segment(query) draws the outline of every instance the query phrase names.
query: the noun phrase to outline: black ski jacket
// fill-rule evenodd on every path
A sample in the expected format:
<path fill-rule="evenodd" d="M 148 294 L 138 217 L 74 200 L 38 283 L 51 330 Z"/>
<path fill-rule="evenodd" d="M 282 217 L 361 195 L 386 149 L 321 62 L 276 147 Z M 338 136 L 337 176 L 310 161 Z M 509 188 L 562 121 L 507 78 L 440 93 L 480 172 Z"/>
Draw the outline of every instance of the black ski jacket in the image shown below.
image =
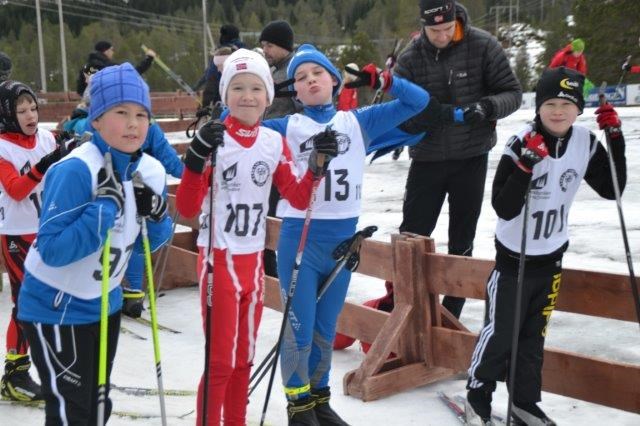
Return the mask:
<path fill-rule="evenodd" d="M 114 62 L 101 52 L 93 51 L 95 52 L 90 53 L 87 60 L 86 65 L 89 65 L 97 70 L 100 70 L 109 66 L 118 65 L 118 63 Z M 150 56 L 145 56 L 145 58 L 135 67 L 139 74 L 142 74 L 150 68 L 153 62 L 154 58 Z M 83 69 L 80 69 L 77 79 L 77 87 L 76 92 L 81 96 L 83 95 L 87 85 L 83 71 Z"/>
<path fill-rule="evenodd" d="M 463 26 L 463 37 L 442 49 L 438 49 L 429 42 L 423 30 L 418 39 L 412 41 L 410 45 L 400 56 L 394 69 L 394 74 L 405 78 L 426 89 L 437 102 L 432 102 L 432 108 L 438 103 L 459 106 L 484 100 L 491 105 L 489 119 L 476 124 L 454 124 L 440 116 L 440 112 L 434 113 L 428 107 L 421 113 L 404 123 L 401 127 L 404 131 L 414 134 L 428 132 L 423 140 L 409 150 L 411 158 L 420 161 L 438 161 L 464 159 L 486 154 L 496 143 L 495 120 L 508 116 L 520 107 L 522 98 L 521 85 L 512 70 L 502 47 L 493 35 L 469 25 L 467 11 L 458 3 L 456 11 L 457 23 Z"/>

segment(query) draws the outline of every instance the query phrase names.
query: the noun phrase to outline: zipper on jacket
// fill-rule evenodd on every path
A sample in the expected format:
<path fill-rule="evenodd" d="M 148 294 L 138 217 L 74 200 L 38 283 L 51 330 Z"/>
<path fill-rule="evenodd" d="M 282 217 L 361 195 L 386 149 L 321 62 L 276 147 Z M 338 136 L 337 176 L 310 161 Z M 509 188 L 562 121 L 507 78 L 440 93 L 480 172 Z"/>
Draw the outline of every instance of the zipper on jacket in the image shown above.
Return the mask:
<path fill-rule="evenodd" d="M 451 69 L 450 68 L 449 73 L 448 85 L 451 86 L 452 83 L 453 69 Z"/>
<path fill-rule="evenodd" d="M 559 158 L 560 154 L 560 150 L 563 142 L 563 138 L 558 138 L 556 144 L 556 153 L 555 158 Z"/>
<path fill-rule="evenodd" d="M 437 49 L 435 57 L 435 61 L 438 62 L 439 58 L 440 49 Z"/>

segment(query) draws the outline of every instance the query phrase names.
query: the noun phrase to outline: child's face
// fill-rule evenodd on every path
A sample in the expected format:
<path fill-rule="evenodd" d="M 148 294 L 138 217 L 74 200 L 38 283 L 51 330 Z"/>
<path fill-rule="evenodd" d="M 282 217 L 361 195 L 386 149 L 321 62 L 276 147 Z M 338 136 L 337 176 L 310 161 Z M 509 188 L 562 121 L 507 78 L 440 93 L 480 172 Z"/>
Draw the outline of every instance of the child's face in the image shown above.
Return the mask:
<path fill-rule="evenodd" d="M 33 135 L 37 132 L 38 118 L 38 110 L 37 105 L 32 99 L 25 99 L 16 106 L 16 117 L 21 130 L 24 134 L 29 136 Z"/>
<path fill-rule="evenodd" d="M 97 130 L 108 145 L 122 152 L 128 153 L 132 153 L 138 150 L 144 142 L 149 128 L 149 116 L 145 108 L 135 103 L 126 102 L 118 105 L 110 109 L 102 115 L 92 122 L 93 127 Z"/>
<path fill-rule="evenodd" d="M 242 123 L 249 126 L 253 126 L 259 121 L 268 105 L 268 97 L 266 88 L 263 82 L 257 75 L 248 73 L 236 74 L 231 80 L 226 95 L 226 103 L 230 111 L 230 115 L 237 119 Z"/>
<path fill-rule="evenodd" d="M 574 103 L 561 98 L 553 98 L 544 102 L 540 107 L 539 114 L 543 125 L 548 132 L 557 137 L 561 137 L 565 135 L 569 129 L 574 123 L 579 113 L 579 109 Z"/>
<path fill-rule="evenodd" d="M 297 97 L 303 105 L 312 106 L 324 105 L 330 103 L 332 99 L 333 86 L 338 82 L 325 68 L 315 63 L 309 62 L 300 65 L 296 70 L 294 76 L 295 80 L 294 87 L 297 93 Z"/>

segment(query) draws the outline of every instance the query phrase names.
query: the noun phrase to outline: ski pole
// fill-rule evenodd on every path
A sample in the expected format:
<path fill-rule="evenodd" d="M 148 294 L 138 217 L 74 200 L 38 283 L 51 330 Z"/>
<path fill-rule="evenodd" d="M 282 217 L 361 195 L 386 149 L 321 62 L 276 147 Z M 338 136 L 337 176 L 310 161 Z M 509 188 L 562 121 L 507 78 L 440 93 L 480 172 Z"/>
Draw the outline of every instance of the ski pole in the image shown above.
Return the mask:
<path fill-rule="evenodd" d="M 105 422 L 106 388 L 107 364 L 108 342 L 108 328 L 109 294 L 110 276 L 111 272 L 110 263 L 111 233 L 108 229 L 103 249 L 102 258 L 101 297 L 99 354 L 98 364 L 97 419 L 98 426 L 103 426 Z M 111 153 L 107 152 L 104 157 L 104 166 L 108 174 L 113 174 L 113 170 Z"/>
<path fill-rule="evenodd" d="M 296 254 L 294 267 L 288 292 L 283 311 L 283 317 L 276 345 L 275 358 L 271 368 L 271 372 L 264 404 L 260 422 L 260 426 L 264 425 L 267 410 L 273 383 L 282 341 L 287 321 L 288 314 L 297 284 L 298 275 L 307 238 L 311 218 L 313 203 L 318 188 L 321 181 L 321 176 L 314 176 L 311 192 L 310 203 L 306 212 L 300 239 Z M 325 155 L 318 155 L 317 164 L 319 170 L 323 170 L 325 159 Z"/>
<path fill-rule="evenodd" d="M 259 365 L 251 376 L 250 379 L 250 384 L 260 375 L 260 378 L 258 378 L 258 383 L 257 381 L 256 385 L 259 384 L 263 376 L 261 375 L 260 374 L 262 370 L 270 367 L 267 367 L 268 362 L 270 366 L 270 361 L 272 358 L 276 350 L 277 342 Z"/>
<path fill-rule="evenodd" d="M 264 360 L 267 361 L 268 359 L 269 363 L 266 366 L 260 373 L 259 377 L 258 377 L 256 382 L 252 385 L 251 386 L 248 395 L 250 397 L 255 389 L 256 389 L 261 382 L 262 380 L 270 370 L 270 369 L 275 361 L 275 359 L 273 356 L 269 356 L 269 358 Z"/>
<path fill-rule="evenodd" d="M 522 296 L 524 283 L 524 279 L 526 255 L 526 240 L 529 208 L 530 192 L 532 185 L 530 180 L 527 187 L 525 197 L 525 202 L 523 212 L 521 242 L 516 290 L 515 310 L 514 315 L 509 372 L 508 402 L 507 415 L 507 426 L 511 426 L 511 418 L 513 399 L 513 394 L 515 391 L 515 382 L 518 342 L 520 330 L 520 321 L 522 305 Z"/>
<path fill-rule="evenodd" d="M 162 255 L 160 257 L 161 261 L 161 265 L 160 270 L 156 292 L 156 300 L 159 296 L 163 284 L 163 280 L 167 262 L 171 248 L 172 243 L 175 235 L 175 231 L 177 224 L 177 219 L 179 214 L 177 209 L 172 219 L 173 223 L 171 236 L 166 246 L 162 251 Z M 154 277 L 156 274 L 158 269 L 158 265 L 154 268 L 153 273 Z"/>
<path fill-rule="evenodd" d="M 105 422 L 106 386 L 108 331 L 109 288 L 110 274 L 110 256 L 111 234 L 110 229 L 107 234 L 103 249 L 102 258 L 102 272 L 101 295 L 100 328 L 99 357 L 98 376 L 98 393 L 97 424 L 103 426 Z M 106 153 L 105 159 L 108 155 L 110 160 L 110 153 Z"/>
<path fill-rule="evenodd" d="M 159 335 L 158 331 L 157 312 L 151 253 L 146 217 L 141 217 L 142 238 L 145 260 L 145 268 L 147 276 L 147 284 L 149 295 L 150 310 L 152 334 L 153 341 L 154 357 L 156 368 L 157 381 L 162 425 L 166 426 L 167 421 L 162 374 Z M 133 182 L 137 181 L 144 185 L 140 173 L 136 172 L 133 176 Z"/>
<path fill-rule="evenodd" d="M 316 302 L 319 301 L 340 272 L 346 265 L 352 272 L 356 269 L 359 263 L 359 250 L 364 239 L 369 238 L 378 230 L 377 226 L 369 226 L 357 232 L 353 237 L 343 242 L 333 251 L 333 258 L 340 261 L 335 265 L 330 274 L 320 287 L 318 291 Z M 346 251 L 342 248 L 346 246 Z"/>
<path fill-rule="evenodd" d="M 638 323 L 640 327 L 640 297 L 635 276 L 631 254 L 621 201 L 621 196 L 615 163 L 613 158 L 613 154 L 610 127 L 604 130 L 608 154 L 609 165 L 611 170 L 612 184 L 615 196 L 617 209 L 621 228 L 626 259 L 629 271 L 629 277 Z M 603 82 L 599 91 L 599 101 L 601 106 L 606 104 L 606 99 L 604 93 L 604 88 L 606 88 L 606 82 Z"/>
<path fill-rule="evenodd" d="M 161 60 L 160 56 L 156 54 L 154 58 L 154 62 L 170 76 L 186 93 L 192 97 L 197 101 L 199 106 L 201 104 L 197 94 L 181 77 L 172 70 Z M 141 48 L 147 55 L 150 49 L 146 45 L 142 44 Z"/>

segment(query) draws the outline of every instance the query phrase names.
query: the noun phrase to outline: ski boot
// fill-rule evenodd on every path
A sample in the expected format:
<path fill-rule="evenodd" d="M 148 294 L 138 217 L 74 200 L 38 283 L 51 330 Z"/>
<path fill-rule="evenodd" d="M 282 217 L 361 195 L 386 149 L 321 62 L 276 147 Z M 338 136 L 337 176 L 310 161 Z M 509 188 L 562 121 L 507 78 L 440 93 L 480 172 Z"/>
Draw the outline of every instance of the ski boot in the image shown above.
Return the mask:
<path fill-rule="evenodd" d="M 545 413 L 534 403 L 520 403 L 514 402 L 512 408 L 512 424 L 519 426 L 556 426 L 555 422 L 547 417 Z"/>
<path fill-rule="evenodd" d="M 316 403 L 314 399 L 310 396 L 307 396 L 297 400 L 289 400 L 287 408 L 288 416 L 288 426 L 320 426 L 314 410 Z"/>
<path fill-rule="evenodd" d="M 491 413 L 492 391 L 491 391 L 484 387 L 474 388 L 468 390 L 465 405 L 465 414 L 467 425 L 484 426 L 492 426 Z"/>
<path fill-rule="evenodd" d="M 315 414 L 318 421 L 321 426 L 350 426 L 329 406 L 330 394 L 330 387 L 326 387 L 312 390 L 312 396 L 316 404 L 314 408 Z"/>
<path fill-rule="evenodd" d="M 0 393 L 3 398 L 16 401 L 26 402 L 39 401 L 43 399 L 41 391 L 40 385 L 33 381 L 28 371 L 31 365 L 31 363 L 28 355 L 12 354 L 8 354 L 5 361 L 5 373 L 1 380 L 0 387 Z"/>

